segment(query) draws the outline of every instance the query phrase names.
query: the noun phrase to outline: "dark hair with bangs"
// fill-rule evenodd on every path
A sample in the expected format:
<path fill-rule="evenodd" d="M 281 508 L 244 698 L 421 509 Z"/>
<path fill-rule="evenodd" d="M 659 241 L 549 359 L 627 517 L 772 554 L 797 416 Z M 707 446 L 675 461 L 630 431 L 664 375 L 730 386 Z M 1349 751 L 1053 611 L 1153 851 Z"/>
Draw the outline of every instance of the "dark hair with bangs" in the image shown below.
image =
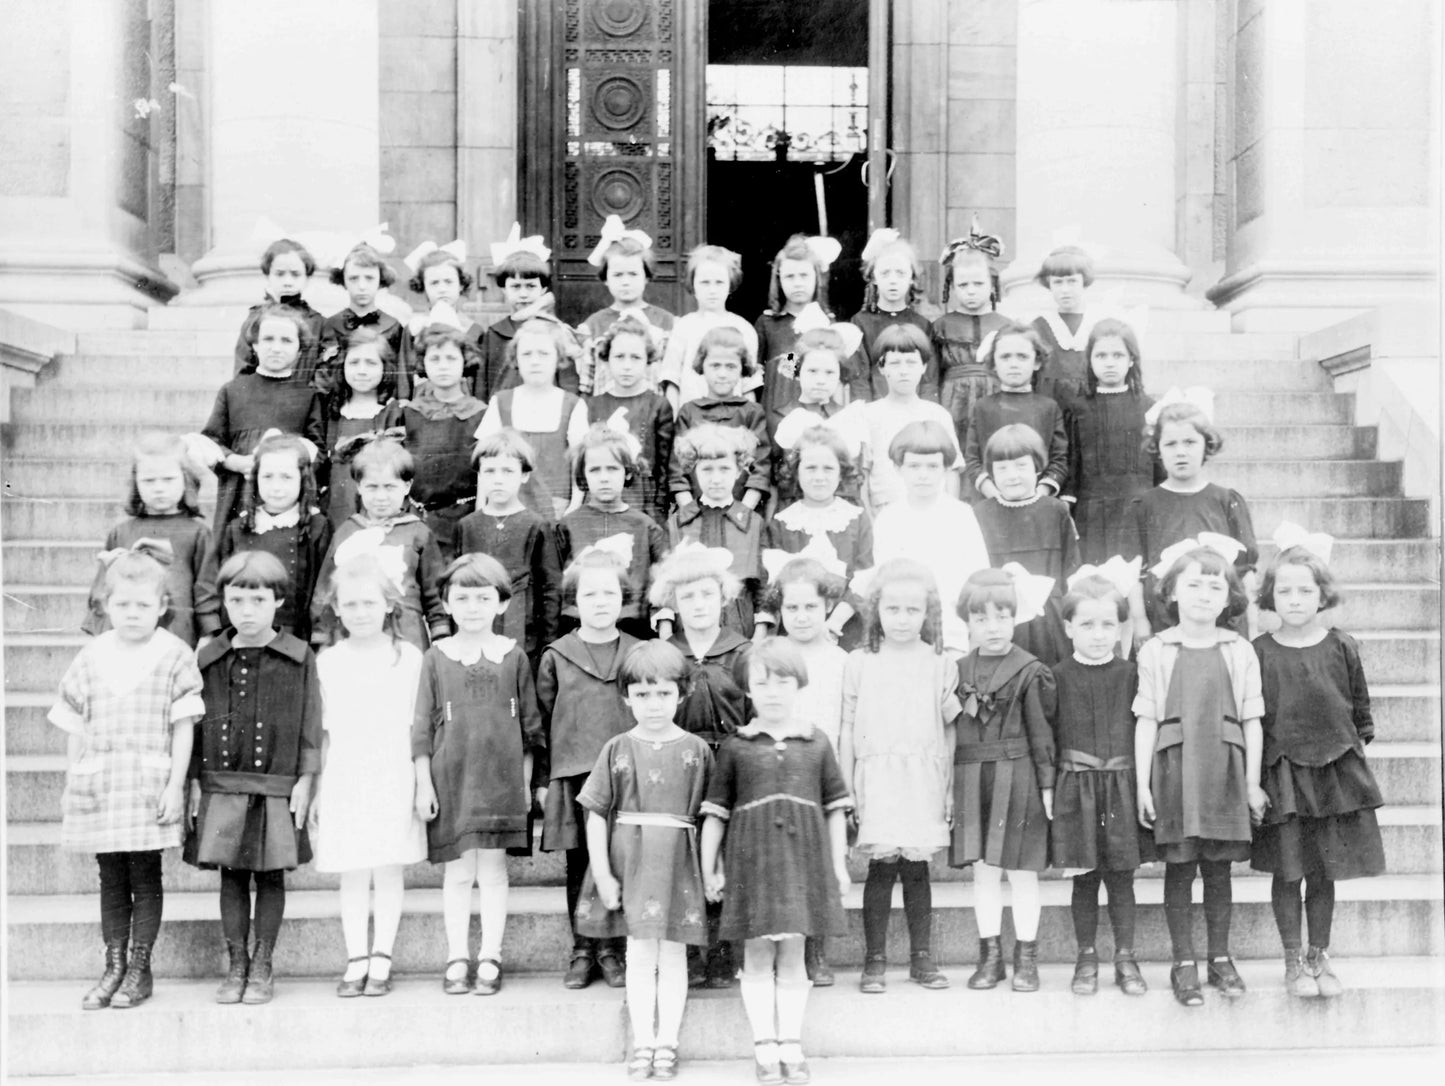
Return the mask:
<path fill-rule="evenodd" d="M 1067 245 L 1056 248 L 1045 257 L 1035 278 L 1043 287 L 1048 288 L 1050 277 L 1063 277 L 1077 274 L 1081 276 L 1085 287 L 1092 285 L 1094 278 L 1094 264 L 1092 258 L 1079 246 Z"/>
<path fill-rule="evenodd" d="M 809 448 L 828 448 L 834 455 L 840 467 L 839 490 L 843 489 L 859 476 L 857 465 L 846 442 L 836 431 L 826 425 L 816 425 L 802 432 L 791 449 L 787 450 L 784 460 L 791 474 L 792 480 L 796 481 L 802 453 Z"/>
<path fill-rule="evenodd" d="M 645 279 L 650 281 L 655 276 L 654 261 L 651 246 L 644 246 L 634 238 L 625 236 L 613 242 L 604 253 L 601 265 L 598 270 L 598 280 L 605 282 L 608 276 L 610 260 L 619 256 L 623 257 L 638 256 L 642 258 L 643 271 Z"/>
<path fill-rule="evenodd" d="M 351 461 L 351 472 L 353 480 L 360 483 L 368 470 L 382 470 L 390 472 L 403 482 L 412 482 L 415 474 L 415 459 L 399 439 L 384 437 L 369 442 L 357 452 Z"/>
<path fill-rule="evenodd" d="M 974 572 L 965 582 L 956 601 L 956 614 L 966 622 L 971 615 L 986 615 L 989 604 L 1014 616 L 1018 608 L 1017 591 L 1012 577 L 1002 570 L 985 569 Z"/>
<path fill-rule="evenodd" d="M 142 457 L 174 459 L 183 477 L 183 492 L 178 507 L 178 512 L 191 517 L 200 517 L 199 489 L 201 484 L 199 472 L 188 454 L 185 444 L 181 436 L 152 431 L 142 434 L 133 449 L 129 491 L 124 509 L 127 514 L 134 517 L 150 516 L 139 493 L 137 478 L 138 461 Z"/>
<path fill-rule="evenodd" d="M 260 267 L 262 275 L 268 275 L 276 258 L 281 255 L 294 253 L 300 256 L 307 278 L 314 274 L 316 267 L 315 259 L 305 246 L 299 242 L 289 238 L 280 238 L 268 245 L 261 258 Z"/>
<path fill-rule="evenodd" d="M 1085 389 L 1087 396 L 1096 396 L 1098 389 L 1098 380 L 1090 361 L 1096 345 L 1101 339 L 1116 338 L 1120 340 L 1131 360 L 1131 365 L 1125 379 L 1125 386 L 1136 396 L 1143 394 L 1143 382 L 1141 366 L 1141 352 L 1136 334 L 1131 326 L 1124 321 L 1113 318 L 1104 318 L 1094 325 L 1087 340 L 1085 351 Z"/>
<path fill-rule="evenodd" d="M 223 595 L 226 588 L 233 587 L 244 589 L 270 589 L 279 601 L 287 595 L 290 585 L 290 579 L 280 559 L 266 551 L 242 551 L 232 555 L 220 568 L 216 580 L 216 592 Z"/>
<path fill-rule="evenodd" d="M 990 470 L 997 461 L 1009 461 L 1026 456 L 1031 457 L 1037 472 L 1042 473 L 1047 463 L 1047 453 L 1042 439 L 1038 432 L 1026 424 L 1016 423 L 1001 427 L 991 435 L 985 445 L 983 458 L 985 469 Z"/>
<path fill-rule="evenodd" d="M 505 602 L 512 597 L 512 581 L 506 570 L 495 558 L 483 553 L 469 553 L 456 558 L 446 568 L 437 581 L 437 594 L 445 601 L 452 587 L 477 588 L 488 587 L 495 588 L 501 601 Z"/>
<path fill-rule="evenodd" d="M 251 363 L 258 365 L 255 349 L 259 337 L 262 324 L 269 319 L 283 319 L 292 322 L 297 329 L 298 341 L 298 355 L 296 361 L 297 366 L 301 365 L 303 359 L 315 344 L 315 337 L 307 321 L 297 309 L 289 305 L 275 301 L 267 303 L 260 308 L 254 320 L 249 322 L 245 331 L 245 341 L 251 349 Z"/>
<path fill-rule="evenodd" d="M 510 253 L 496 268 L 492 276 L 499 287 L 505 287 L 507 279 L 539 280 L 544 289 L 550 289 L 552 276 L 550 264 L 531 252 L 520 250 Z"/>
<path fill-rule="evenodd" d="M 819 596 L 824 602 L 826 611 L 830 612 L 844 597 L 847 585 L 843 578 L 831 572 L 815 559 L 799 557 L 788 561 L 768 585 L 763 608 L 778 617 L 781 625 L 781 613 L 786 587 L 795 584 L 808 584 L 815 587 Z"/>
<path fill-rule="evenodd" d="M 1174 593 L 1178 579 L 1192 566 L 1197 564 L 1202 574 L 1223 576 L 1228 586 L 1228 600 L 1215 625 L 1226 627 L 1236 618 L 1245 613 L 1249 602 L 1236 567 L 1215 551 L 1208 548 L 1200 547 L 1192 550 L 1175 561 L 1159 583 L 1157 593 L 1170 620 L 1177 625 L 1180 621 Z"/>
<path fill-rule="evenodd" d="M 1262 610 L 1274 611 L 1274 595 L 1277 573 L 1280 568 L 1287 565 L 1305 568 L 1309 570 L 1320 592 L 1321 599 L 1319 611 L 1324 611 L 1339 605 L 1343 600 L 1336 579 L 1326 563 L 1316 554 L 1302 546 L 1295 545 L 1282 550 L 1268 567 L 1260 584 L 1257 601 Z"/>
<path fill-rule="evenodd" d="M 934 353 L 928 337 L 922 330 L 910 323 L 898 323 L 886 326 L 873 341 L 871 349 L 876 366 L 882 368 L 890 354 L 919 354 L 926 366 L 934 360 Z"/>
<path fill-rule="evenodd" d="M 780 284 L 780 272 L 783 261 L 790 260 L 807 263 L 813 268 L 815 275 L 815 286 L 812 300 L 827 310 L 826 294 L 829 270 L 816 258 L 808 247 L 806 235 L 799 233 L 790 236 L 775 256 L 770 265 L 770 276 L 768 292 L 768 305 L 771 312 L 777 315 L 785 314 L 786 300 Z"/>
<path fill-rule="evenodd" d="M 345 379 L 345 358 L 355 349 L 365 346 L 375 346 L 378 358 L 382 365 L 382 375 L 376 391 L 376 397 L 379 404 L 384 405 L 395 398 L 399 371 L 398 361 L 387 337 L 371 324 L 355 327 L 343 340 L 339 357 L 332 362 L 337 378 L 328 399 L 328 405 L 332 419 L 339 418 L 341 409 L 352 398 L 354 391 Z"/>
<path fill-rule="evenodd" d="M 1108 600 L 1114 604 L 1118 621 L 1122 623 L 1128 619 L 1129 613 L 1128 601 L 1115 584 L 1106 578 L 1098 575 L 1091 575 L 1080 579 L 1068 589 L 1063 598 L 1061 612 L 1064 621 L 1072 621 L 1079 607 L 1083 602 L 1090 601 Z"/>
<path fill-rule="evenodd" d="M 610 360 L 612 345 L 618 337 L 625 335 L 639 336 L 644 341 L 647 364 L 651 365 L 657 362 L 661 353 L 648 327 L 629 313 L 615 321 L 597 340 L 596 351 L 598 359 L 605 362 Z"/>
<path fill-rule="evenodd" d="M 299 484 L 297 504 L 301 511 L 303 531 L 306 517 L 315 510 L 318 500 L 318 490 L 310 449 L 299 436 L 291 434 L 273 434 L 262 439 L 252 453 L 252 468 L 246 475 L 239 519 L 247 531 L 254 530 L 256 511 L 263 507 L 258 490 L 258 480 L 263 455 L 282 455 L 294 459 L 298 468 Z"/>
<path fill-rule="evenodd" d="M 685 474 L 690 476 L 699 461 L 732 459 L 744 473 L 750 470 L 754 462 L 753 452 L 756 447 L 756 438 L 751 432 L 740 427 L 711 423 L 701 423 L 677 436 L 673 452 Z"/>
<path fill-rule="evenodd" d="M 701 338 L 692 365 L 694 372 L 702 374 L 704 361 L 711 351 L 734 353 L 740 359 L 742 376 L 750 376 L 757 371 L 757 361 L 754 354 L 741 332 L 735 327 L 723 325 L 708 330 Z"/>
<path fill-rule="evenodd" d="M 618 685 L 625 694 L 630 686 L 672 683 L 678 687 L 679 694 L 685 696 L 687 692 L 688 663 L 682 652 L 669 642 L 661 639 L 652 639 L 636 644 L 626 655 L 619 670 Z"/>
<path fill-rule="evenodd" d="M 592 450 L 606 451 L 624 469 L 624 486 L 632 486 L 637 479 L 639 467 L 637 458 L 633 454 L 630 436 L 613 429 L 604 422 L 595 422 L 588 429 L 570 454 L 574 484 L 583 493 L 589 492 L 586 480 L 586 465 L 587 453 Z"/>
<path fill-rule="evenodd" d="M 458 278 L 459 296 L 465 296 L 472 286 L 473 278 L 464 266 L 464 262 L 445 250 L 438 248 L 433 250 L 421 259 L 414 274 L 408 282 L 409 289 L 415 293 L 425 296 L 425 272 L 433 267 L 445 264 L 454 268 Z"/>
<path fill-rule="evenodd" d="M 1035 360 L 1035 368 L 1030 379 L 1030 388 L 1037 390 L 1041 373 L 1052 357 L 1035 328 L 1013 321 L 996 330 L 985 357 L 978 360 L 996 375 L 997 371 L 994 359 L 999 343 L 1006 337 L 1011 336 L 1022 337 L 1030 343 L 1034 352 Z"/>
<path fill-rule="evenodd" d="M 752 644 L 748 652 L 741 654 L 735 664 L 734 678 L 746 690 L 752 671 L 761 669 L 765 675 L 795 678 L 800 688 L 808 684 L 807 668 L 803 656 L 795 644 L 783 637 L 772 636 Z"/>
<path fill-rule="evenodd" d="M 524 475 L 533 471 L 535 453 L 530 444 L 516 429 L 505 428 L 478 439 L 471 455 L 471 461 L 474 467 L 483 459 L 498 458 L 514 459 L 518 462 Z"/>
<path fill-rule="evenodd" d="M 329 278 L 331 283 L 344 287 L 346 269 L 350 264 L 363 268 L 375 268 L 378 272 L 380 288 L 388 288 L 396 282 L 396 274 L 377 250 L 367 243 L 360 243 L 350 250 L 339 266 L 331 268 Z"/>
<path fill-rule="evenodd" d="M 683 284 L 688 293 L 695 294 L 693 287 L 695 276 L 702 263 L 711 262 L 721 265 L 729 276 L 729 293 L 735 293 L 743 277 L 741 258 L 738 254 L 722 246 L 705 244 L 696 247 L 689 251 L 685 266 Z"/>
<path fill-rule="evenodd" d="M 927 455 L 938 454 L 943 456 L 945 469 L 953 464 L 958 455 L 958 450 L 953 437 L 939 422 L 931 420 L 919 420 L 907 424 L 901 428 L 890 443 L 888 453 L 890 461 L 897 466 L 901 466 L 907 454 Z"/>
<path fill-rule="evenodd" d="M 628 568 L 617 555 L 589 546 L 569 563 L 563 574 L 562 583 L 563 606 L 575 606 L 577 586 L 583 574 L 589 571 L 605 571 L 615 575 L 621 592 L 623 606 L 633 601 L 636 595 L 636 587 L 632 583 Z"/>
<path fill-rule="evenodd" d="M 464 331 L 447 325 L 431 325 L 424 329 L 417 338 L 415 352 L 417 373 L 422 376 L 426 376 L 425 361 L 427 353 L 434 348 L 447 344 L 455 345 L 460 351 L 463 361 L 463 375 L 471 375 L 479 366 L 479 357 L 476 348 Z"/>
<path fill-rule="evenodd" d="M 1169 403 L 1161 409 L 1153 426 L 1148 429 L 1144 447 L 1145 451 L 1154 458 L 1160 457 L 1159 439 L 1165 423 L 1182 423 L 1190 425 L 1203 437 L 1205 443 L 1204 458 L 1206 462 L 1222 450 L 1224 442 L 1222 433 L 1199 406 L 1185 402 Z"/>

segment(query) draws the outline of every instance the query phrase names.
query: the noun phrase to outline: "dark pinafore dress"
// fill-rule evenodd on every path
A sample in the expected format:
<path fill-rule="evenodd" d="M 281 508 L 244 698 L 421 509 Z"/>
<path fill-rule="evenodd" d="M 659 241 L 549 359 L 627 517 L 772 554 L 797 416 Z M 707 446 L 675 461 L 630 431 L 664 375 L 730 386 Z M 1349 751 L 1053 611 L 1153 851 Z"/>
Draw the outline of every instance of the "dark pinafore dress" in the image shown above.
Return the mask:
<path fill-rule="evenodd" d="M 519 491 L 519 497 L 526 506 L 552 521 L 558 521 L 569 505 L 572 484 L 567 435 L 571 418 L 580 401 L 577 396 L 564 390 L 556 429 L 548 431 L 516 430 L 532 447 L 534 454 L 532 470 Z M 510 388 L 497 395 L 495 401 L 502 427 L 515 429 L 512 412 L 515 390 Z"/>

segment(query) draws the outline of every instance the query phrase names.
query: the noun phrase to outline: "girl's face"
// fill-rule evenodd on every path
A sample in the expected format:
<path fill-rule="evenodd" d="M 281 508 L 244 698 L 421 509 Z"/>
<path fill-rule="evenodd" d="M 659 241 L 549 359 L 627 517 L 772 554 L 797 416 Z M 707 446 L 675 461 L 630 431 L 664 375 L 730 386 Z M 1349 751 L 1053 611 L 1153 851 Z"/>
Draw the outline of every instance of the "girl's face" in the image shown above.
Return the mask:
<path fill-rule="evenodd" d="M 1071 314 L 1081 312 L 1085 287 L 1084 289 L 1083 275 L 1077 273 L 1063 276 L 1050 276 L 1048 280 L 1048 288 L 1059 312 Z"/>
<path fill-rule="evenodd" d="M 901 250 L 889 250 L 880 255 L 874 264 L 873 279 L 877 288 L 879 303 L 886 308 L 895 310 L 904 308 L 913 282 L 913 268 L 907 253 Z"/>
<path fill-rule="evenodd" d="M 721 312 L 725 310 L 725 303 L 731 291 L 731 282 L 728 270 L 722 263 L 705 259 L 697 265 L 693 279 L 693 291 L 697 301 L 699 312 Z"/>
<path fill-rule="evenodd" d="M 129 644 L 146 643 L 157 628 L 165 609 L 164 595 L 157 585 L 139 580 L 120 580 L 105 599 L 104 610 L 119 639 Z"/>
<path fill-rule="evenodd" d="M 507 508 L 516 501 L 521 486 L 525 483 L 528 473 L 524 471 L 520 461 L 511 456 L 481 457 L 477 463 L 478 487 L 478 498 L 486 508 Z"/>
<path fill-rule="evenodd" d="M 1185 421 L 1167 421 L 1162 424 L 1158 440 L 1160 457 L 1170 480 L 1185 483 L 1193 482 L 1201 473 L 1206 451 L 1205 437 L 1192 423 Z"/>
<path fill-rule="evenodd" d="M 509 601 L 502 600 L 497 589 L 492 585 L 466 586 L 453 584 L 448 589 L 444 603 L 445 610 L 455 622 L 459 632 L 471 635 L 482 635 L 492 632 L 495 619 L 505 610 Z"/>
<path fill-rule="evenodd" d="M 1198 627 L 1213 627 L 1228 604 L 1229 586 L 1227 579 L 1223 574 L 1204 572 L 1196 561 L 1184 569 L 1175 582 L 1172 598 L 1177 605 L 1181 625 L 1189 624 Z"/>
<path fill-rule="evenodd" d="M 366 312 L 372 308 L 381 285 L 381 277 L 379 268 L 348 263 L 343 272 L 343 284 L 347 292 L 353 311 Z"/>
<path fill-rule="evenodd" d="M 914 581 L 895 581 L 882 586 L 878 602 L 878 619 L 882 633 L 887 641 L 899 645 L 913 644 L 919 640 L 927 617 L 928 603 L 928 589 L 924 584 Z"/>
<path fill-rule="evenodd" d="M 354 393 L 366 395 L 375 393 L 379 387 L 384 375 L 384 366 L 376 343 L 365 343 L 353 347 L 347 352 L 343 369 L 344 380 Z"/>
<path fill-rule="evenodd" d="M 733 457 L 699 460 L 694 469 L 695 478 L 702 496 L 715 506 L 731 502 L 740 470 L 736 461 Z"/>
<path fill-rule="evenodd" d="M 614 391 L 629 394 L 640 389 L 644 384 L 648 360 L 648 345 L 642 334 L 624 333 L 613 338 L 610 346 L 607 364 L 613 380 Z"/>
<path fill-rule="evenodd" d="M 630 255 L 617 254 L 607 257 L 607 270 L 605 283 L 614 301 L 621 305 L 631 305 L 641 300 L 644 292 L 647 280 L 643 257 L 639 254 Z"/>
<path fill-rule="evenodd" d="M 1090 355 L 1090 365 L 1100 388 L 1120 388 L 1124 386 L 1133 361 L 1122 338 L 1117 336 L 1104 336 L 1097 340 Z"/>
<path fill-rule="evenodd" d="M 389 471 L 373 469 L 364 474 L 357 486 L 362 507 L 371 519 L 384 520 L 399 515 L 412 484 Z"/>
<path fill-rule="evenodd" d="M 503 288 L 504 298 L 512 312 L 516 312 L 534 303 L 541 298 L 545 290 L 540 279 L 510 276 L 504 280 Z"/>
<path fill-rule="evenodd" d="M 254 349 L 260 371 L 277 376 L 284 375 L 294 369 L 300 350 L 300 334 L 295 322 L 285 317 L 267 317 L 260 322 Z"/>
<path fill-rule="evenodd" d="M 463 351 L 458 344 L 450 342 L 440 342 L 427 349 L 424 359 L 426 377 L 435 390 L 446 392 L 459 388 L 464 373 L 465 361 Z"/>
<path fill-rule="evenodd" d="M 1314 623 L 1321 608 L 1323 595 L 1312 571 L 1305 565 L 1290 563 L 1276 567 L 1273 598 L 1275 611 L 1285 626 L 1297 629 L 1307 627 Z"/>
<path fill-rule="evenodd" d="M 925 453 L 905 452 L 901 462 L 896 466 L 908 497 L 916 501 L 930 501 L 941 495 L 946 472 L 943 453 Z"/>
<path fill-rule="evenodd" d="M 713 349 L 704 357 L 702 364 L 702 374 L 707 385 L 710 395 L 716 397 L 729 397 L 736 393 L 743 371 L 742 360 L 738 354 L 732 351 Z"/>
<path fill-rule="evenodd" d="M 534 389 L 552 387 L 558 366 L 557 344 L 550 335 L 535 332 L 516 336 L 515 340 L 517 369 L 523 384 Z"/>
<path fill-rule="evenodd" d="M 998 336 L 995 341 L 993 356 L 994 367 L 1003 388 L 1007 390 L 1026 390 L 1030 388 L 1032 376 L 1039 365 L 1031 339 L 1021 335 L 1013 334 Z"/>
<path fill-rule="evenodd" d="M 356 576 L 344 577 L 338 582 L 333 607 L 343 627 L 352 639 L 374 638 L 384 633 L 386 618 L 393 606 L 378 583 Z"/>
<path fill-rule="evenodd" d="M 779 286 L 787 305 L 799 308 L 814 300 L 817 294 L 817 273 L 812 261 L 786 258 L 779 263 L 778 274 Z"/>
<path fill-rule="evenodd" d="M 800 450 L 797 472 L 798 483 L 805 500 L 816 503 L 830 503 L 835 496 L 841 480 L 841 466 L 834 450 L 822 445 L 807 445 Z"/>
<path fill-rule="evenodd" d="M 901 396 L 915 396 L 925 369 L 925 364 L 920 353 L 912 352 L 892 351 L 885 355 L 881 363 L 880 367 L 891 394 Z"/>
<path fill-rule="evenodd" d="M 754 665 L 749 668 L 748 687 L 754 710 L 760 722 L 775 726 L 788 724 L 793 716 L 799 690 L 798 680 L 792 676 L 771 672 L 760 666 Z"/>
<path fill-rule="evenodd" d="M 814 583 L 793 581 L 785 584 L 782 591 L 781 616 L 783 626 L 791 640 L 801 643 L 815 643 L 826 635 L 827 604 Z"/>
<path fill-rule="evenodd" d="M 840 387 L 840 361 L 831 351 L 814 349 L 805 353 L 799 361 L 796 376 L 802 402 L 816 404 L 825 403 L 832 399 Z"/>
<path fill-rule="evenodd" d="M 295 252 L 278 253 L 273 259 L 270 270 L 266 276 L 266 291 L 274 300 L 291 299 L 299 296 L 304 289 L 308 278 L 304 262 L 300 254 Z"/>
<path fill-rule="evenodd" d="M 625 484 L 626 470 L 609 448 L 593 448 L 585 452 L 584 472 L 589 498 L 593 503 L 608 506 L 620 501 Z"/>
<path fill-rule="evenodd" d="M 275 616 L 281 603 L 274 590 L 268 587 L 243 587 L 229 584 L 223 591 L 223 600 L 228 618 L 240 638 L 251 643 L 264 638 L 275 625 Z"/>
<path fill-rule="evenodd" d="M 684 630 L 696 632 L 714 631 L 720 626 L 723 601 L 720 582 L 710 577 L 677 587 L 675 594 L 676 610 Z"/>
<path fill-rule="evenodd" d="M 1097 661 L 1111 657 L 1119 641 L 1120 625 L 1116 601 L 1109 599 L 1083 599 L 1078 602 L 1072 619 L 1064 621 L 1064 632 L 1072 643 L 1074 652 L 1085 659 Z"/>
<path fill-rule="evenodd" d="M 958 299 L 959 310 L 966 313 L 976 314 L 988 311 L 991 297 L 991 279 L 986 266 L 975 259 L 960 259 L 953 267 L 952 296 Z"/>
<path fill-rule="evenodd" d="M 176 513 L 185 493 L 185 479 L 182 465 L 172 458 L 163 456 L 141 456 L 136 459 L 135 472 L 137 492 L 148 515 L 157 516 Z"/>
<path fill-rule="evenodd" d="M 642 730 L 661 733 L 673 724 L 680 700 L 678 684 L 674 681 L 629 683 L 626 690 L 626 702 L 638 727 Z"/>
<path fill-rule="evenodd" d="M 461 286 L 458 268 L 450 263 L 438 263 L 425 268 L 422 275 L 425 296 L 430 304 L 434 305 L 439 302 L 455 303 L 461 295 Z"/>
<path fill-rule="evenodd" d="M 989 602 L 983 611 L 970 611 L 966 617 L 970 647 L 987 656 L 997 656 L 1006 654 L 1011 646 L 1014 627 L 1014 611 Z"/>
<path fill-rule="evenodd" d="M 991 476 L 1003 499 L 1009 501 L 1022 501 L 1033 496 L 1037 488 L 1038 472 L 1033 458 L 1029 454 L 1009 460 L 995 460 L 990 470 Z"/>
<path fill-rule="evenodd" d="M 262 455 L 256 465 L 256 477 L 257 495 L 267 513 L 274 515 L 285 512 L 295 506 L 299 500 L 302 482 L 301 472 L 295 456 L 291 453 L 278 451 Z"/>
<path fill-rule="evenodd" d="M 580 572 L 575 591 L 577 611 L 582 627 L 597 632 L 606 632 L 615 628 L 619 618 L 623 602 L 623 595 L 616 573 L 606 569 L 585 569 Z"/>

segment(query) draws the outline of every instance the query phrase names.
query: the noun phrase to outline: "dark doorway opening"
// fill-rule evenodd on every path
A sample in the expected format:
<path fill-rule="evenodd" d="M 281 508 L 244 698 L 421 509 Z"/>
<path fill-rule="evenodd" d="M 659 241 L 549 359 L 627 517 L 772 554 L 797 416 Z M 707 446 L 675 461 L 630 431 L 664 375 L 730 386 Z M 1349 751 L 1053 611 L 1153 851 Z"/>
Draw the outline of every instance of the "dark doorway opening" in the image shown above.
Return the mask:
<path fill-rule="evenodd" d="M 741 254 L 744 280 L 728 307 L 751 322 L 766 308 L 771 261 L 789 235 L 826 233 L 842 243 L 842 255 L 831 268 L 826 305 L 841 320 L 860 309 L 863 291 L 859 255 L 866 240 L 869 196 L 865 178 L 868 88 L 868 4 L 859 0 L 710 0 L 708 11 L 706 239 Z"/>

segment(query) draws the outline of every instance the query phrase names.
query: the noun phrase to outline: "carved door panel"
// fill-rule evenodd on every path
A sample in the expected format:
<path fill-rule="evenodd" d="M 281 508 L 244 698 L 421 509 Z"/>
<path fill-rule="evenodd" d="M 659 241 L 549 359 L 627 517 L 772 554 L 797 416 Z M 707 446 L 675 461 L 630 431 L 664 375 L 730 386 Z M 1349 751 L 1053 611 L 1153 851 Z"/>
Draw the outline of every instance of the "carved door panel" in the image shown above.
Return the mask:
<path fill-rule="evenodd" d="M 587 258 L 598 241 L 603 219 L 617 213 L 629 227 L 646 231 L 653 239 L 656 273 L 647 298 L 677 313 L 683 302 L 679 280 L 687 249 L 701 240 L 705 134 L 701 107 L 705 5 L 701 0 L 558 0 L 522 4 L 521 205 L 527 230 L 543 229 L 553 250 L 554 282 L 561 317 L 574 323 L 611 300 Z"/>

